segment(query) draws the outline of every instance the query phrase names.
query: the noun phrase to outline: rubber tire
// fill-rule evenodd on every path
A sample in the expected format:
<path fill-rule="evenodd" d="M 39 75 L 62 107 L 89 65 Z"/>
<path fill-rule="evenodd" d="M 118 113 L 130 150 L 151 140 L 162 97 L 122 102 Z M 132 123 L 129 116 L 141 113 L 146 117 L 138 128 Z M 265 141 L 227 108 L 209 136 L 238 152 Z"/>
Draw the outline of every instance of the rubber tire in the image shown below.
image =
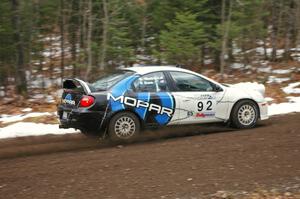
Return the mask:
<path fill-rule="evenodd" d="M 126 143 L 134 141 L 138 136 L 140 132 L 141 127 L 140 122 L 136 115 L 130 112 L 120 112 L 113 116 L 110 121 L 108 127 L 108 132 L 109 138 L 112 142 L 119 143 Z M 123 139 L 117 136 L 114 130 L 114 128 L 116 121 L 120 118 L 124 116 L 132 118 L 135 124 L 135 131 L 133 135 L 129 138 L 125 139 Z"/>
<path fill-rule="evenodd" d="M 230 121 L 231 126 L 235 128 L 242 129 L 252 128 L 256 126 L 259 116 L 259 111 L 257 105 L 253 101 L 249 100 L 244 100 L 237 102 L 234 106 L 231 113 L 231 117 Z M 254 121 L 249 125 L 244 125 L 239 122 L 238 117 L 238 111 L 242 105 L 249 105 L 253 107 L 255 111 L 256 115 Z"/>

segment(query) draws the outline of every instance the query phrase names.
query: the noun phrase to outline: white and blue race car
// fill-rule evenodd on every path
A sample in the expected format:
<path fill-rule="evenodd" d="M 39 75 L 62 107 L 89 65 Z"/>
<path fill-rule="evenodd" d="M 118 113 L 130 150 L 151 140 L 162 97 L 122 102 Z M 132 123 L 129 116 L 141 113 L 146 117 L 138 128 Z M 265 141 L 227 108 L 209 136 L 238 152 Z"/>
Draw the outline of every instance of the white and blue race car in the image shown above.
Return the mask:
<path fill-rule="evenodd" d="M 221 84 L 200 74 L 181 68 L 169 66 L 149 66 L 145 67 L 134 67 L 117 70 L 102 77 L 97 81 L 91 84 L 78 79 L 68 79 L 64 81 L 63 86 L 64 91 L 61 102 L 58 106 L 58 113 L 61 124 L 60 128 L 75 128 L 88 135 L 105 135 L 114 141 L 123 141 L 135 139 L 144 129 L 150 127 L 159 127 L 169 125 L 198 124 L 222 122 L 223 123 L 228 123 L 232 126 L 238 128 L 251 128 L 255 126 L 259 120 L 264 120 L 268 118 L 267 111 L 267 103 L 264 98 L 265 86 L 259 85 L 255 88 L 250 88 L 239 85 L 231 85 Z"/>

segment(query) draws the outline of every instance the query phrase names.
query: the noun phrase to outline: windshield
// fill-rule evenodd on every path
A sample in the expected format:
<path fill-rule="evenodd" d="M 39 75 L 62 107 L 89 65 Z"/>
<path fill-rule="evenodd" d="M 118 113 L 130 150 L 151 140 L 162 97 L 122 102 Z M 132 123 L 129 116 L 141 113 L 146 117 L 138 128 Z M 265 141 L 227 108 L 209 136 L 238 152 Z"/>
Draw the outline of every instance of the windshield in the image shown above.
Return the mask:
<path fill-rule="evenodd" d="M 131 71 L 129 71 L 123 70 L 125 71 L 119 70 L 121 71 L 114 71 L 116 72 L 106 74 L 102 77 L 93 83 L 90 84 L 91 90 L 94 91 L 103 91 L 107 90 L 121 80 L 135 73 Z"/>

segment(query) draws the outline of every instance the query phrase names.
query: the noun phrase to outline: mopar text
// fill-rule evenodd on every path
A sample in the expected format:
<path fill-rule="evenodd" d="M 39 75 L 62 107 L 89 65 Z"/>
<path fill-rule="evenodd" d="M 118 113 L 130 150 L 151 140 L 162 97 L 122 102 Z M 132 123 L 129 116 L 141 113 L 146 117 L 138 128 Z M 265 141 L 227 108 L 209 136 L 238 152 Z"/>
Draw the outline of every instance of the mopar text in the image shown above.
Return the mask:
<path fill-rule="evenodd" d="M 114 101 L 120 101 L 120 103 L 130 106 L 139 108 L 140 107 L 147 108 L 149 112 L 150 111 L 154 111 L 158 113 L 159 114 L 166 114 L 170 117 L 172 116 L 173 112 L 173 110 L 169 108 L 160 106 L 160 105 L 155 104 L 147 102 L 130 97 L 122 96 L 114 97 L 112 94 L 108 93 L 108 100 L 111 99 Z"/>

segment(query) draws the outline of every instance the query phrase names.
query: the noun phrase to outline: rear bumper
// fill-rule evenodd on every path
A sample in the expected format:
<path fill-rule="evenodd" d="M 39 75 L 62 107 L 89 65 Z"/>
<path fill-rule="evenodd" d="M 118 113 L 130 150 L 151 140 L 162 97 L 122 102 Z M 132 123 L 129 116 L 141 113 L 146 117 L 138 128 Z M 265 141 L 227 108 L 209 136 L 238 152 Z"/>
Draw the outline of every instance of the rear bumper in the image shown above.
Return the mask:
<path fill-rule="evenodd" d="M 59 117 L 60 123 L 60 128 L 73 128 L 81 130 L 90 131 L 98 131 L 102 129 L 102 128 L 101 124 L 104 116 L 104 111 L 91 111 L 87 109 L 79 109 L 81 108 L 75 109 L 70 109 L 65 107 L 61 105 L 59 105 L 57 109 L 57 113 Z M 66 112 L 67 116 L 66 118 L 63 118 L 63 113 Z"/>

